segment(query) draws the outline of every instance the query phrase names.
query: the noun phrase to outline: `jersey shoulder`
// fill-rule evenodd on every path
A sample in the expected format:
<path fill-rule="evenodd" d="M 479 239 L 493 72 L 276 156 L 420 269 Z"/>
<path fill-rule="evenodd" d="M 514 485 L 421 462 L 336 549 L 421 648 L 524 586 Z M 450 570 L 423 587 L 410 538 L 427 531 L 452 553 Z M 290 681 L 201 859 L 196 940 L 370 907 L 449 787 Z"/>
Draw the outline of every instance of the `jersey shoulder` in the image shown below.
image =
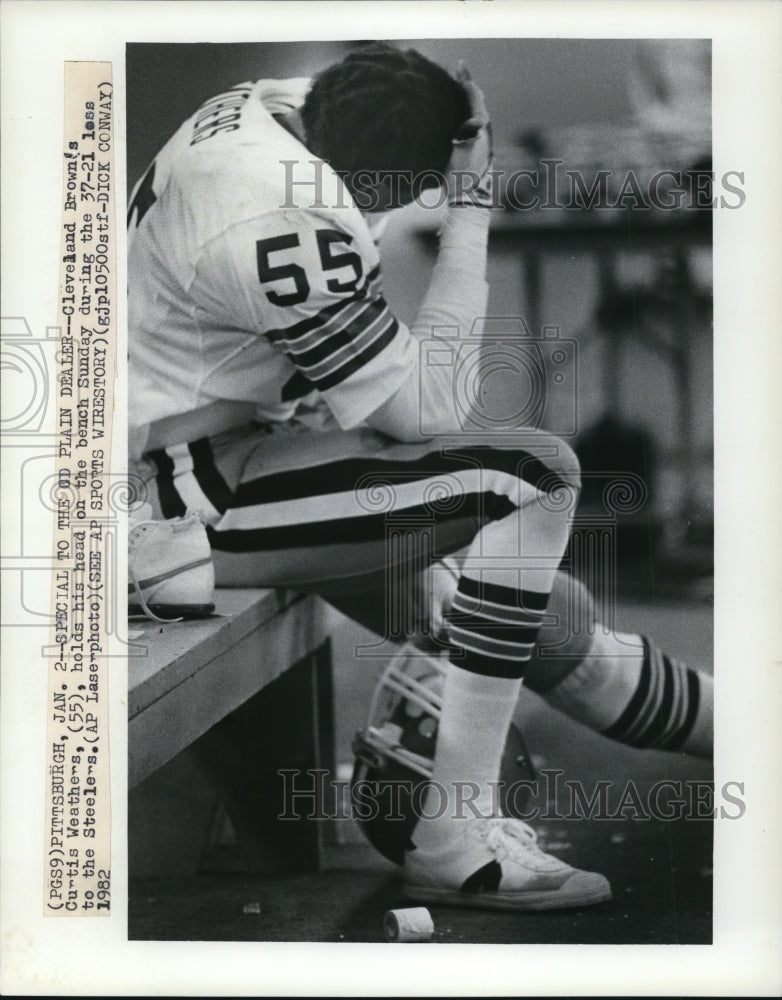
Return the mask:
<path fill-rule="evenodd" d="M 259 81 L 253 84 L 242 84 L 204 104 L 180 130 L 178 151 L 169 161 L 171 196 L 183 206 L 182 218 L 196 222 L 200 242 L 206 242 L 226 230 L 247 220 L 270 217 L 269 224 L 274 227 L 273 217 L 283 212 L 289 219 L 297 215 L 305 229 L 309 218 L 317 216 L 322 224 L 327 222 L 359 238 L 367 227 L 339 176 L 276 120 L 274 115 L 299 106 L 309 84 L 307 77 L 281 81 Z"/>
<path fill-rule="evenodd" d="M 238 84 L 225 91 L 206 100 L 184 124 L 183 129 L 187 135 L 190 147 L 203 147 L 204 142 L 214 146 L 211 140 L 218 139 L 224 141 L 237 132 L 243 132 L 242 140 L 246 141 L 248 128 L 255 128 L 268 123 L 264 120 L 297 109 L 302 105 L 311 81 L 306 77 L 281 80 L 263 80 Z"/>

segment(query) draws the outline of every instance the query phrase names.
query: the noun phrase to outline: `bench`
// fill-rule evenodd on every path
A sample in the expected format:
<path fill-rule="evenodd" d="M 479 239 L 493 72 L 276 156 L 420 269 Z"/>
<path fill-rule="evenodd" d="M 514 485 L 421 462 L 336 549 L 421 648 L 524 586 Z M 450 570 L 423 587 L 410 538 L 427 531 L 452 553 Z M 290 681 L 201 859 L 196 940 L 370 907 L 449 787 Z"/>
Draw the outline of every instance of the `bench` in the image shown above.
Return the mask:
<path fill-rule="evenodd" d="M 281 769 L 333 771 L 332 681 L 326 605 L 317 597 L 267 589 L 218 589 L 215 596 L 216 612 L 207 619 L 166 624 L 136 618 L 129 623 L 131 641 L 142 654 L 128 657 L 128 770 L 130 826 L 147 845 L 143 850 L 129 837 L 129 866 L 149 875 L 159 867 L 170 872 L 172 863 L 192 868 L 218 802 L 228 815 L 249 871 L 316 870 L 321 863 L 324 823 L 277 821 L 284 805 Z M 170 836 L 183 842 L 179 848 L 169 843 L 167 856 L 157 864 L 148 857 L 155 842 Z M 195 840 L 187 850 L 183 844 L 193 827 Z M 308 779 L 304 775 L 295 785 L 300 788 Z M 153 829 L 163 823 L 169 832 Z"/>

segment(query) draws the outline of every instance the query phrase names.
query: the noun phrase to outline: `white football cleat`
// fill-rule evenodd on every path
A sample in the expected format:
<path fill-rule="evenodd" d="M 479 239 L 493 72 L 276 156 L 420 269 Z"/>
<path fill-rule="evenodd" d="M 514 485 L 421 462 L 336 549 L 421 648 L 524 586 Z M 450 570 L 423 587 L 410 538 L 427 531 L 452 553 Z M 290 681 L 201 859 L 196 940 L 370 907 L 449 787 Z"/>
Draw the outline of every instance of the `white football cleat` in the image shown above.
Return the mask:
<path fill-rule="evenodd" d="M 424 852 L 417 847 L 406 853 L 404 865 L 405 893 L 409 899 L 422 902 L 490 909 L 532 911 L 592 905 L 611 899 L 609 882 L 600 874 L 579 870 L 544 852 L 537 845 L 537 835 L 527 824 L 515 819 L 496 817 L 485 819 L 473 818 L 453 821 L 454 836 L 444 848 Z"/>
<path fill-rule="evenodd" d="M 169 520 L 154 520 L 150 518 L 151 508 L 146 504 L 130 515 L 128 564 L 129 570 L 128 615 L 144 615 L 156 621 L 166 622 L 206 616 L 215 610 L 213 601 L 215 581 L 211 551 L 205 528 L 197 513 Z"/>

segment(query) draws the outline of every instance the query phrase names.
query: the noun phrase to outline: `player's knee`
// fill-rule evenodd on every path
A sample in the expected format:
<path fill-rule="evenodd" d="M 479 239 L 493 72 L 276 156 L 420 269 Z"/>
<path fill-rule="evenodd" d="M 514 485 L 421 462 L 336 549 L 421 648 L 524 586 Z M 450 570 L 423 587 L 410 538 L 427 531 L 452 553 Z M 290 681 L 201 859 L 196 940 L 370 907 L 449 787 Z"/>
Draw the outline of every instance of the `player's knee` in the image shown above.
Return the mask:
<path fill-rule="evenodd" d="M 519 431 L 517 436 L 510 437 L 504 446 L 518 452 L 522 460 L 522 475 L 524 479 L 524 464 L 530 463 L 530 472 L 534 470 L 539 483 L 538 487 L 543 493 L 565 485 L 577 494 L 581 487 L 581 469 L 579 460 L 574 450 L 565 440 L 547 432 L 526 428 Z"/>
<path fill-rule="evenodd" d="M 553 435 L 549 438 L 554 454 L 543 460 L 555 475 L 560 478 L 571 488 L 576 491 L 580 491 L 581 485 L 581 467 L 578 457 L 572 447 L 564 440 Z"/>
<path fill-rule="evenodd" d="M 545 512 L 552 526 L 557 519 L 555 515 L 571 518 L 577 507 L 581 486 L 581 475 L 579 459 L 571 446 L 561 439 L 548 434 L 537 439 L 534 448 L 524 448 L 524 453 L 530 457 L 530 467 L 521 469 L 521 478 L 534 483 L 537 491 L 538 503 L 541 513 Z"/>

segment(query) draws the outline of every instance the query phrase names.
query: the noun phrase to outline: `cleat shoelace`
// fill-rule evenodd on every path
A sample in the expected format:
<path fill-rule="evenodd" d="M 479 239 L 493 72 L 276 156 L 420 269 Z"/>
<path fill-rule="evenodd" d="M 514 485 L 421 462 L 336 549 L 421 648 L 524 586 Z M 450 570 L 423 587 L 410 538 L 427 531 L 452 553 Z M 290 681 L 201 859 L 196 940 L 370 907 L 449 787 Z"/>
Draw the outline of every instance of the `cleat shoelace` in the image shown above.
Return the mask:
<path fill-rule="evenodd" d="M 522 821 L 499 817 L 481 825 L 480 832 L 490 850 L 501 860 L 518 852 L 520 848 L 537 856 L 546 857 L 537 844 L 537 834 L 532 828 Z"/>

